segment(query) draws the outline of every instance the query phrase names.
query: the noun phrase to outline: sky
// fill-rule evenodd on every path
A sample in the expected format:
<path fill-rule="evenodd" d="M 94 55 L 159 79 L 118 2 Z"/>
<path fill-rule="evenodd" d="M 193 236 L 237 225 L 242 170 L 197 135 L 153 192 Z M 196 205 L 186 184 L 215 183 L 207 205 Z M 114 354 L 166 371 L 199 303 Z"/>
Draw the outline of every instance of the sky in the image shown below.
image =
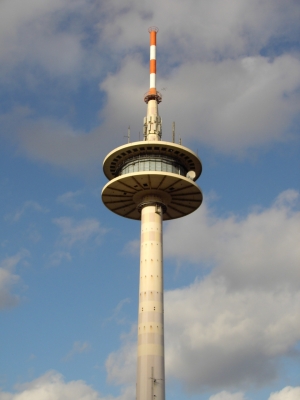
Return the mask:
<path fill-rule="evenodd" d="M 172 400 L 297 400 L 300 396 L 300 188 L 299 180 L 300 76 L 300 2 L 296 0 L 155 0 L 148 2 L 133 0 L 0 0 L 0 202 L 1 206 L 0 257 L 0 400 L 127 400 L 135 398 L 136 338 L 140 223 L 112 214 L 101 202 L 101 190 L 107 181 L 102 170 L 102 161 L 109 151 L 127 142 L 127 129 L 130 124 L 132 141 L 140 140 L 146 108 L 143 98 L 149 86 L 149 26 L 157 26 L 157 86 L 164 98 L 158 109 L 163 121 L 163 141 L 172 139 L 172 121 L 176 122 L 176 140 L 196 152 L 202 160 L 203 173 L 197 182 L 203 191 L 204 201 L 197 211 L 186 217 L 164 223 L 166 398 Z"/>

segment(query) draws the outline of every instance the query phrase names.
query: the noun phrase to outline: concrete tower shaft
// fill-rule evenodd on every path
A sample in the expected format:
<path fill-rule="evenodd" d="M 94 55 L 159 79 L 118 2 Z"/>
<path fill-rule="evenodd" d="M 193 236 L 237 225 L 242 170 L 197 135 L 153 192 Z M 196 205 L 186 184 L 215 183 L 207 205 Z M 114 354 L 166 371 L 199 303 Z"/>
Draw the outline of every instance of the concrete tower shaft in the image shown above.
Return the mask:
<path fill-rule="evenodd" d="M 145 205 L 141 211 L 141 234 L 140 257 L 140 274 L 139 297 L 138 332 L 137 384 L 137 394 L 136 398 L 140 400 L 165 399 L 164 347 L 163 286 L 163 262 L 162 239 L 162 207 L 158 204 L 161 200 L 152 196 L 145 200 Z"/>
<path fill-rule="evenodd" d="M 149 30 L 150 36 L 150 88 L 143 98 L 147 105 L 147 114 L 144 120 L 144 140 L 126 144 L 115 149 L 106 156 L 103 165 L 104 172 L 109 181 L 102 190 L 102 200 L 109 209 L 120 216 L 141 221 L 140 274 L 139 295 L 138 331 L 137 377 L 137 400 L 165 400 L 164 339 L 163 262 L 162 221 L 185 216 L 196 210 L 202 204 L 202 193 L 195 182 L 201 174 L 202 168 L 201 162 L 196 154 L 188 148 L 181 145 L 161 140 L 162 134 L 162 122 L 158 112 L 158 104 L 162 101 L 162 96 L 156 89 L 156 42 L 157 28 L 151 26 Z"/>

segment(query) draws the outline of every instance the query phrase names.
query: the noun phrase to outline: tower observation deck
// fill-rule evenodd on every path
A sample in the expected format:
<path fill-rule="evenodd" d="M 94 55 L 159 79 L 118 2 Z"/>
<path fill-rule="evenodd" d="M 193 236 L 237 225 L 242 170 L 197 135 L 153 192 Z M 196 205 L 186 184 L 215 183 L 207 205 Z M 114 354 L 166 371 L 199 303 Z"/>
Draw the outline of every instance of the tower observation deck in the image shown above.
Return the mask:
<path fill-rule="evenodd" d="M 179 218 L 192 213 L 201 205 L 203 197 L 200 189 L 195 182 L 202 172 L 201 161 L 195 153 L 186 147 L 175 143 L 161 140 L 162 134 L 162 121 L 158 111 L 158 105 L 162 100 L 162 96 L 156 89 L 156 38 L 158 29 L 152 26 L 149 30 L 150 36 L 150 88 L 144 97 L 147 107 L 147 114 L 144 120 L 144 140 L 130 143 L 119 147 L 110 152 L 104 160 L 103 167 L 104 173 L 109 180 L 102 190 L 102 200 L 108 209 L 121 216 L 141 221 L 140 270 L 138 323 L 137 385 L 136 400 L 165 400 L 164 348 L 163 280 L 162 221 Z"/>

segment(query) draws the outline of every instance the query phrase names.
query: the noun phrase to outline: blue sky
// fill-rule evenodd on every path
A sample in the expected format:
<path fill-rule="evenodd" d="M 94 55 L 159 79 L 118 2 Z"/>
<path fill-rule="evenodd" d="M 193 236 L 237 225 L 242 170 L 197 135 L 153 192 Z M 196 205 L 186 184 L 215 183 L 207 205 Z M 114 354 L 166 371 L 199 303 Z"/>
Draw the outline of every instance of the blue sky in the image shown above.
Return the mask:
<path fill-rule="evenodd" d="M 167 398 L 171 400 L 295 400 L 300 398 L 300 280 L 299 213 L 300 5 L 296 0 L 151 1 L 41 0 L 1 0 L 0 5 L 0 68 L 1 212 L 0 307 L 1 313 L 0 400 L 128 400 L 134 398 L 139 247 L 139 223 L 116 216 L 107 210 L 101 202 L 100 193 L 106 181 L 102 171 L 102 161 L 109 151 L 126 142 L 127 128 L 131 126 L 131 140 L 138 140 L 146 110 L 143 97 L 149 86 L 149 47 L 148 26 L 159 26 L 157 50 L 157 86 L 164 96 L 159 110 L 163 120 L 163 140 L 172 140 L 172 121 L 176 122 L 177 140 L 197 152 L 203 163 L 203 172 L 198 182 L 204 194 L 204 203 L 193 215 L 164 224 L 165 314 Z"/>

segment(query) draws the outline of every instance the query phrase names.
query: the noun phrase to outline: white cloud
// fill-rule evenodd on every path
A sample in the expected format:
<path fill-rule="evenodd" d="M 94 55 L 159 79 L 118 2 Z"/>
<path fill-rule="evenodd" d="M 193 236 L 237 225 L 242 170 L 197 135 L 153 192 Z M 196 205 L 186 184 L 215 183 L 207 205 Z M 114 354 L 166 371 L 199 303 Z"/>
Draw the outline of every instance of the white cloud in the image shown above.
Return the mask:
<path fill-rule="evenodd" d="M 90 2 L 86 0 L 46 0 L 42 2 L 35 0 L 12 0 L 0 2 L 0 53 L 2 61 L 12 67 L 17 66 L 22 61 L 32 66 L 39 65 L 50 74 L 68 76 L 75 72 L 84 74 L 84 67 L 92 69 L 92 61 L 99 67 L 104 53 L 107 58 L 119 62 L 125 53 L 136 51 L 139 46 L 144 46 L 143 32 L 149 25 L 159 25 L 161 32 L 160 42 L 162 53 L 171 65 L 185 60 L 226 58 L 241 55 L 257 53 L 275 38 L 288 41 L 290 38 L 297 37 L 298 29 L 299 4 L 291 0 L 286 0 L 285 5 L 269 0 L 242 0 L 238 2 L 231 0 L 213 0 L 209 2 L 188 0 L 184 2 L 177 0 L 161 2 L 155 0 L 149 5 L 136 0 L 112 1 L 106 3 Z"/>
<path fill-rule="evenodd" d="M 114 0 L 105 6 L 107 21 L 103 28 L 103 34 L 106 40 L 116 50 L 132 48 L 133 45 L 143 45 L 143 37 L 136 32 L 142 32 L 147 26 L 156 25 L 160 28 L 159 43 L 162 47 L 161 53 L 170 59 L 170 63 L 175 63 L 184 59 L 217 58 L 232 57 L 256 52 L 268 44 L 271 39 L 282 36 L 289 39 L 299 29 L 298 25 L 299 5 L 290 0 L 283 6 L 278 2 L 270 0 L 242 0 L 238 2 L 231 0 L 194 1 L 190 0 L 183 2 L 176 0 L 162 2 L 154 1 L 148 5 L 138 1 L 130 0 L 121 2 Z"/>
<path fill-rule="evenodd" d="M 74 192 L 70 191 L 65 193 L 57 197 L 57 202 L 61 204 L 65 205 L 75 210 L 79 210 L 85 208 L 85 206 L 79 202 L 78 203 L 77 199 L 82 193 L 83 192 L 79 190 Z"/>
<path fill-rule="evenodd" d="M 269 398 L 269 400 L 299 400 L 300 396 L 300 387 L 293 387 L 287 386 L 289 387 L 286 387 L 280 391 L 275 393 L 272 393 Z"/>
<path fill-rule="evenodd" d="M 38 202 L 34 201 L 26 201 L 20 209 L 16 211 L 13 215 L 8 215 L 4 218 L 9 219 L 10 219 L 14 222 L 17 222 L 24 214 L 27 210 L 32 210 L 38 212 L 47 213 L 49 210 L 46 208 L 41 206 Z"/>
<path fill-rule="evenodd" d="M 69 353 L 63 358 L 63 361 L 69 361 L 77 354 L 81 354 L 90 351 L 91 347 L 91 345 L 87 342 L 75 341 L 73 344 L 73 346 Z"/>
<path fill-rule="evenodd" d="M 217 218 L 210 209 L 205 202 L 196 213 L 185 218 L 170 222 L 167 226 L 164 233 L 164 251 L 166 256 L 176 258 L 177 260 L 184 259 L 197 264 L 204 268 L 214 267 L 213 276 L 225 279 L 230 288 L 252 287 L 259 288 L 272 288 L 284 285 L 297 288 L 300 283 L 299 266 L 300 253 L 299 242 L 300 211 L 294 208 L 299 200 L 299 193 L 293 190 L 287 190 L 279 195 L 269 209 L 255 209 L 251 211 L 244 218 L 233 214 L 227 217 Z"/>
<path fill-rule="evenodd" d="M 210 397 L 209 400 L 246 400 L 243 393 L 241 392 L 236 393 L 232 393 L 225 391 L 223 391 L 219 393 Z"/>
<path fill-rule="evenodd" d="M 286 290 L 263 291 L 258 289 L 246 289 L 235 291 L 230 291 L 224 282 L 207 276 L 203 281 L 197 282 L 188 287 L 167 292 L 165 296 L 166 356 L 166 369 L 170 376 L 183 383 L 187 391 L 197 391 L 206 388 L 244 388 L 253 384 L 264 385 L 276 377 L 280 364 L 280 357 L 287 356 L 295 352 L 295 347 L 300 339 L 300 292 L 291 293 Z"/>
<path fill-rule="evenodd" d="M 94 240 L 98 244 L 102 236 L 106 231 L 104 228 L 100 227 L 99 221 L 95 219 L 89 218 L 78 221 L 76 221 L 72 218 L 66 217 L 62 217 L 53 219 L 53 223 L 59 227 L 61 231 L 60 236 L 59 244 L 69 247 L 71 247 L 75 244 L 88 242 L 90 240 Z"/>
<path fill-rule="evenodd" d="M 41 239 L 42 236 L 41 235 L 39 231 L 36 227 L 35 223 L 31 223 L 27 229 L 28 237 L 33 243 L 38 243 Z"/>
<path fill-rule="evenodd" d="M 79 69 L 81 65 L 84 52 L 82 44 L 83 35 L 74 24 L 66 24 L 66 19 L 69 13 L 80 13 L 85 14 L 84 10 L 90 8 L 87 1 L 81 0 L 72 1 L 68 0 L 46 0 L 42 2 L 35 0 L 12 0 L 10 1 L 2 1 L 0 5 L 0 53 L 2 61 L 2 68 L 8 67 L 12 68 L 16 67 L 22 63 L 33 67 L 40 66 L 47 72 L 54 76 L 67 75 Z"/>
<path fill-rule="evenodd" d="M 122 385 L 126 387 L 132 384 L 136 379 L 136 325 L 133 325 L 129 334 L 125 335 L 126 334 L 122 335 L 122 347 L 118 350 L 109 354 L 105 364 L 106 365 L 107 375 L 108 382 L 113 383 L 117 385 Z"/>
<path fill-rule="evenodd" d="M 59 265 L 64 261 L 70 262 L 72 259 L 72 257 L 70 253 L 65 251 L 55 251 L 55 252 L 51 254 L 49 259 L 50 265 L 54 266 L 58 266 Z"/>
<path fill-rule="evenodd" d="M 254 210 L 243 218 L 233 215 L 226 218 L 218 218 L 205 206 L 192 217 L 172 222 L 167 227 L 164 240 L 166 255 L 200 264 L 205 267 L 213 267 L 212 272 L 201 281 L 197 281 L 189 287 L 167 292 L 166 297 L 166 305 L 167 357 L 169 373 L 177 379 L 181 379 L 186 386 L 195 390 L 202 386 L 221 387 L 241 387 L 241 384 L 263 384 L 276 376 L 278 370 L 280 357 L 293 353 L 294 347 L 300 339 L 299 311 L 300 307 L 299 236 L 300 213 L 292 209 L 300 196 L 296 191 L 289 190 L 280 194 L 270 209 Z"/>
<path fill-rule="evenodd" d="M 0 392 L 0 400 L 76 400 L 97 400 L 104 399 L 100 395 L 83 381 L 79 380 L 76 381 L 64 382 L 62 375 L 54 371 L 50 371 L 31 382 L 18 386 L 18 392 L 13 394 L 9 393 Z"/>
<path fill-rule="evenodd" d="M 68 123 L 49 118 L 33 120 L 26 119 L 24 120 L 22 116 L 18 117 L 18 110 L 7 117 L 10 121 L 14 118 L 18 121 L 15 133 L 15 138 L 20 152 L 24 153 L 31 159 L 44 163 L 48 163 L 71 170 L 77 171 L 91 167 L 99 162 L 99 151 L 102 139 L 102 134 L 98 129 L 86 134 L 80 131 L 74 131 Z"/>
<path fill-rule="evenodd" d="M 191 63 L 187 61 L 175 70 L 167 77 L 161 78 L 158 73 L 158 86 L 168 88 L 163 94 L 163 102 L 160 108 L 164 127 L 163 140 L 171 140 L 171 123 L 175 118 L 178 131 L 183 133 L 183 142 L 193 138 L 212 147 L 220 152 L 240 154 L 253 147 L 259 147 L 273 142 L 291 139 L 288 133 L 292 121 L 300 111 L 300 99 L 296 92 L 300 84 L 300 63 L 297 57 L 286 55 L 272 60 L 259 56 L 213 62 L 200 61 Z M 145 67 L 141 65 L 140 61 L 131 57 L 125 60 L 122 68 L 117 75 L 110 76 L 102 83 L 101 88 L 106 90 L 108 95 L 108 103 L 103 113 L 114 125 L 110 129 L 120 129 L 121 124 L 125 121 L 137 121 L 137 117 L 141 118 L 145 113 L 145 109 L 133 107 L 126 100 L 129 92 L 139 94 L 134 102 L 138 104 L 147 83 L 147 77 Z"/>
<path fill-rule="evenodd" d="M 130 303 L 130 299 L 128 298 L 124 298 L 119 302 L 113 311 L 112 315 L 105 320 L 105 322 L 111 321 L 115 321 L 116 323 L 120 324 L 124 323 L 125 319 L 125 317 L 120 317 L 121 310 L 123 309 L 124 305 Z"/>
<path fill-rule="evenodd" d="M 29 256 L 30 254 L 26 249 L 19 251 L 16 255 L 3 259 L 0 263 L 0 309 L 10 308 L 18 304 L 19 300 L 19 296 L 18 296 L 12 292 L 12 287 L 19 282 L 20 278 L 14 271 L 16 267 L 24 258 Z"/>
<path fill-rule="evenodd" d="M 103 396 L 88 385 L 84 381 L 80 380 L 65 382 L 62 375 L 55 371 L 49 371 L 33 381 L 17 386 L 17 392 L 13 393 L 4 392 L 0 390 L 0 400 L 78 400 L 131 400 L 134 396 L 134 387 L 128 387 L 121 391 L 121 395 L 116 397 L 110 396 Z"/>
<path fill-rule="evenodd" d="M 219 63 L 209 63 L 185 64 L 172 76 L 171 80 L 164 80 L 163 85 L 168 87 L 165 97 L 169 108 L 178 121 L 178 129 L 184 132 L 183 141 L 191 137 L 211 146 L 216 150 L 224 152 L 240 153 L 252 147 L 261 146 L 267 143 L 289 139 L 287 133 L 293 118 L 299 113 L 300 105 L 299 97 L 295 96 L 296 91 L 300 84 L 299 60 L 291 56 L 283 56 L 271 61 L 266 58 L 258 56 L 232 60 L 226 60 Z M 182 101 L 186 102 L 190 106 L 182 108 Z M 182 96 L 175 96 L 179 92 Z"/>

